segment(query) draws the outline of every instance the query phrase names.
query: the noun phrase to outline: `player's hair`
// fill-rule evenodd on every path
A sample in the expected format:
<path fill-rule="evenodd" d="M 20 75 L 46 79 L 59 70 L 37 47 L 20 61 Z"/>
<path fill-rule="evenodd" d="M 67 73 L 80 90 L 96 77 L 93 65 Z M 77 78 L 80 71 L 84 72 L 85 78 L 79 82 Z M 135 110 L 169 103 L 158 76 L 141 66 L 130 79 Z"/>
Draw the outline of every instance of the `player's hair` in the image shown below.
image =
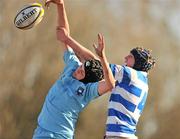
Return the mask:
<path fill-rule="evenodd" d="M 103 79 L 104 78 L 102 65 L 101 65 L 100 61 L 95 59 L 93 59 L 85 61 L 84 65 L 85 73 L 85 78 L 81 80 L 80 81 L 84 83 L 95 82 L 97 82 Z"/>
<path fill-rule="evenodd" d="M 151 52 L 150 50 L 145 49 L 141 47 L 135 47 L 137 48 L 133 48 L 130 52 L 134 57 L 135 59 L 135 63 L 133 67 L 135 69 L 140 71 L 144 71 L 147 72 L 155 66 L 155 59 L 152 57 Z"/>

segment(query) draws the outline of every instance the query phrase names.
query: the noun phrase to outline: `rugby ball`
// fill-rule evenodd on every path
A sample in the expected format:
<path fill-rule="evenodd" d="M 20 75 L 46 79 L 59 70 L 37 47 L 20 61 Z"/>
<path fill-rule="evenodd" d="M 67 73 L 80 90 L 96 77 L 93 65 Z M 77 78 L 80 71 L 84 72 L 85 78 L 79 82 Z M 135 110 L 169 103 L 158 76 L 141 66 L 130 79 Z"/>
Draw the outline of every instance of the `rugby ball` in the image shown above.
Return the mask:
<path fill-rule="evenodd" d="M 26 30 L 31 28 L 38 24 L 42 19 L 44 15 L 44 10 L 41 4 L 37 3 L 32 3 L 30 4 L 29 4 L 23 7 L 17 14 L 14 20 L 14 23 L 17 28 Z"/>

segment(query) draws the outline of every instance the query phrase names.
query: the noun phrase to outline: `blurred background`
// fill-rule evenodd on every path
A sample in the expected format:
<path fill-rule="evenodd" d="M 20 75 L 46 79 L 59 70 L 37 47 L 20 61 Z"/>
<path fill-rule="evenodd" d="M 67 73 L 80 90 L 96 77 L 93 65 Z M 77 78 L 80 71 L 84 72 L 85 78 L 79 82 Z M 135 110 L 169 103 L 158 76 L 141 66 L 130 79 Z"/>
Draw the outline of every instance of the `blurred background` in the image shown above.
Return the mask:
<path fill-rule="evenodd" d="M 65 0 L 65 3 L 71 31 L 71 35 L 84 46 L 92 50 L 92 44 L 97 41 L 97 34 L 100 32 L 105 36 L 107 57 L 110 63 L 122 64 L 125 57 L 133 47 L 140 46 L 153 50 L 153 54 L 157 62 L 156 67 L 150 72 L 149 79 L 149 94 L 144 111 L 140 117 L 137 132 L 139 139 L 180 139 L 180 110 L 179 112 L 180 100 L 180 65 L 180 0 Z M 0 0 L 0 139 L 31 139 L 33 131 L 36 127 L 37 117 L 40 111 L 47 93 L 52 84 L 54 83 L 63 69 L 63 65 L 62 54 L 60 46 L 61 44 L 57 42 L 55 33 L 56 23 L 56 9 L 55 5 L 51 5 L 49 10 L 45 9 L 45 14 L 44 18 L 40 24 L 32 29 L 24 31 L 15 28 L 13 21 L 18 10 L 27 3 L 36 2 L 44 4 L 43 0 Z M 102 139 L 105 132 L 105 126 L 109 93 L 93 101 L 81 114 L 77 124 L 75 139 Z"/>

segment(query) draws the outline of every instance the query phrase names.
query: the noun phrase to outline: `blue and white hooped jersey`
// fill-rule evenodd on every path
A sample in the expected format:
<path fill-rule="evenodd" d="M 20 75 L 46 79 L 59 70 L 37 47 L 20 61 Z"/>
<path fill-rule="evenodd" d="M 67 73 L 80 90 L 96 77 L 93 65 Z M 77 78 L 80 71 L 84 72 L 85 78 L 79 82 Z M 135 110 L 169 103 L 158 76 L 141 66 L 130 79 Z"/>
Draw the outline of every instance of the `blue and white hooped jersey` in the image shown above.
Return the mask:
<path fill-rule="evenodd" d="M 143 110 L 146 100 L 148 92 L 148 81 L 147 74 L 146 72 L 138 71 L 126 66 L 122 66 L 118 65 L 110 64 L 111 69 L 116 80 L 116 85 L 114 89 L 113 88 L 112 93 L 110 97 L 108 109 L 108 116 L 106 124 L 106 136 L 111 136 L 130 137 L 135 137 L 136 127 L 139 118 Z"/>

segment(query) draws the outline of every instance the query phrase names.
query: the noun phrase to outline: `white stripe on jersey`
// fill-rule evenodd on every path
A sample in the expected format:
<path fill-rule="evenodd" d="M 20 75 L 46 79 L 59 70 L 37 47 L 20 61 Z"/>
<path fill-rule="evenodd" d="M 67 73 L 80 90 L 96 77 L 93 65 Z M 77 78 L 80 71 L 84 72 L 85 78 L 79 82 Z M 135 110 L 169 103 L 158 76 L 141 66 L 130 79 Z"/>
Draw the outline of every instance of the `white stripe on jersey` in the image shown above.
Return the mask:
<path fill-rule="evenodd" d="M 113 109 L 117 110 L 117 111 L 121 112 L 129 117 L 133 117 L 134 119 L 134 121 L 135 119 L 137 123 L 138 120 L 140 115 L 138 115 L 140 114 L 136 112 L 135 114 L 135 112 L 133 113 L 129 111 L 120 103 L 115 102 L 111 101 L 109 103 L 108 109 L 112 108 Z"/>
<path fill-rule="evenodd" d="M 107 124 L 108 130 L 107 132 L 106 130 L 106 135 L 111 136 L 116 136 L 127 137 L 136 138 L 136 137 L 133 132 L 133 131 L 136 127 L 137 126 L 129 125 L 132 123 L 128 121 L 135 120 L 136 124 L 137 123 L 143 108 L 143 104 L 145 101 L 146 93 L 148 93 L 147 74 L 146 72 L 138 71 L 126 66 L 123 66 L 115 65 L 113 73 L 114 73 L 115 77 L 119 84 L 112 90 L 112 94 L 113 94 L 112 100 L 109 101 L 109 104 L 108 109 L 112 109 L 112 110 L 109 111 L 111 115 L 111 111 L 113 114 L 113 109 L 117 111 L 124 114 L 126 116 L 125 120 L 128 120 L 126 121 L 122 121 L 121 118 L 119 120 L 118 116 L 119 116 L 117 112 L 117 115 L 108 116 L 106 124 Z M 116 130 L 110 128 L 112 123 L 113 127 L 112 125 L 113 128 L 118 128 L 122 126 L 122 131 L 120 132 L 112 132 Z M 132 107 L 136 109 L 134 111 L 130 111 L 131 105 L 132 104 L 126 103 L 126 101 L 131 103 L 135 105 Z M 123 126 L 128 127 L 131 132 L 127 133 L 126 129 L 123 129 Z M 121 98 L 120 99 L 118 95 L 113 95 L 115 94 L 119 94 Z M 118 102 L 115 101 L 120 101 Z"/>
<path fill-rule="evenodd" d="M 107 122 L 108 121 L 106 124 L 117 124 L 124 125 L 128 127 L 129 127 L 129 128 L 134 130 L 136 127 L 134 126 L 129 125 L 128 123 L 121 120 L 117 117 L 115 116 L 108 116 Z"/>
<path fill-rule="evenodd" d="M 106 131 L 106 136 L 115 136 L 116 137 L 117 136 L 122 137 L 126 137 L 132 139 L 138 139 L 134 134 L 130 134 L 119 132 L 112 132 Z"/>
<path fill-rule="evenodd" d="M 123 98 L 132 103 L 136 105 L 137 106 L 139 104 L 140 98 L 131 93 L 130 93 L 124 89 L 118 86 L 113 90 L 113 92 L 111 93 L 116 94 L 120 94 Z"/>
<path fill-rule="evenodd" d="M 142 89 L 143 90 L 149 91 L 148 90 L 148 85 L 142 81 L 143 80 L 138 79 L 137 75 L 137 71 L 133 70 L 135 69 L 130 68 L 129 69 L 131 73 L 131 80 L 130 84 L 131 84 L 137 87 Z M 142 74 L 145 76 L 148 74 L 146 73 Z M 142 71 L 141 74 L 143 73 Z"/>
<path fill-rule="evenodd" d="M 122 74 L 123 74 L 121 70 L 122 70 L 122 66 L 118 65 L 116 65 L 115 68 L 115 80 L 118 80 L 120 82 L 121 81 L 123 77 Z"/>

